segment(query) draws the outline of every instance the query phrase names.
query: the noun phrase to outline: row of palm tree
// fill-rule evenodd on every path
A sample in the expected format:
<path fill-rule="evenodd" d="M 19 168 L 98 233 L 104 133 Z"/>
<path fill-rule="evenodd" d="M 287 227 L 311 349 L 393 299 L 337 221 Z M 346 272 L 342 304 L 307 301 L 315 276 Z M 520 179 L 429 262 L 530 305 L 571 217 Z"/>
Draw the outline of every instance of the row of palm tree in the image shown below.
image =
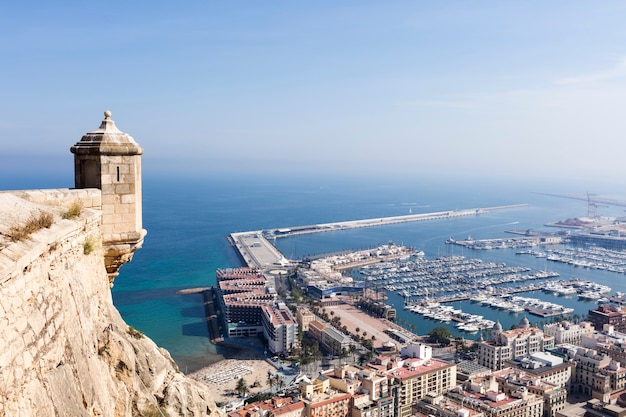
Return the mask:
<path fill-rule="evenodd" d="M 278 373 L 273 374 L 271 371 L 267 371 L 267 382 L 270 387 L 272 391 L 276 385 L 277 386 L 281 389 L 282 389 L 284 385 L 284 381 Z"/>

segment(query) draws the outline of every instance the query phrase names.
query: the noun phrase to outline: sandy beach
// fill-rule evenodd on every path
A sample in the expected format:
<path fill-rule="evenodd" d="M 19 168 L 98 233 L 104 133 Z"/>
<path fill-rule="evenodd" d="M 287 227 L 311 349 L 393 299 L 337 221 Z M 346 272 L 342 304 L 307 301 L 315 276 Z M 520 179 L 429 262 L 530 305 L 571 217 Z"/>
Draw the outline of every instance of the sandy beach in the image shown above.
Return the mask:
<path fill-rule="evenodd" d="M 249 387 L 248 397 L 268 389 L 267 378 L 268 372 L 276 373 L 277 369 L 265 360 L 259 353 L 249 349 L 243 349 L 230 357 L 210 365 L 187 375 L 209 386 L 214 399 L 218 403 L 225 403 L 234 401 L 240 398 L 235 390 L 238 379 L 243 378 Z"/>

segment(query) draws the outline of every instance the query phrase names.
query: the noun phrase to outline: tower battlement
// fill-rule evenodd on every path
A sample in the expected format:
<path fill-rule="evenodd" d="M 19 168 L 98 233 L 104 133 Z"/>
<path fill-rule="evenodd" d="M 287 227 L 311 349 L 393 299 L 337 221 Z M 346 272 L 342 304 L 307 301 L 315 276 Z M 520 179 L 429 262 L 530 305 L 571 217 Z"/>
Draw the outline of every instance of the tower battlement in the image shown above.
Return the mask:
<path fill-rule="evenodd" d="M 142 202 L 141 157 L 143 150 L 131 136 L 119 130 L 111 118 L 111 112 L 105 110 L 104 119 L 97 130 L 86 133 L 70 150 L 74 155 L 75 185 L 76 189 L 93 188 L 101 189 L 102 231 L 103 245 L 105 249 L 105 262 L 111 285 L 122 264 L 131 260 L 134 252 L 142 246 L 146 231 L 142 226 Z"/>

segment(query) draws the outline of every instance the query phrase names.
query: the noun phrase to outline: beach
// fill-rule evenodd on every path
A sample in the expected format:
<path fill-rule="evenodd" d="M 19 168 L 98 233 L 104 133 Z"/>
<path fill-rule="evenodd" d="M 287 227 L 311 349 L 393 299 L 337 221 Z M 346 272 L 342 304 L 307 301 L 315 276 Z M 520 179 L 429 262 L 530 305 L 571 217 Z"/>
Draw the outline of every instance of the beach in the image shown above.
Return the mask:
<path fill-rule="evenodd" d="M 243 378 L 249 388 L 248 397 L 266 390 L 270 387 L 267 382 L 268 371 L 272 374 L 279 372 L 276 368 L 264 359 L 260 353 L 250 349 L 243 349 L 224 359 L 214 363 L 190 374 L 188 376 L 205 384 L 209 387 L 214 399 L 216 403 L 226 403 L 242 399 L 235 389 L 240 378 Z"/>

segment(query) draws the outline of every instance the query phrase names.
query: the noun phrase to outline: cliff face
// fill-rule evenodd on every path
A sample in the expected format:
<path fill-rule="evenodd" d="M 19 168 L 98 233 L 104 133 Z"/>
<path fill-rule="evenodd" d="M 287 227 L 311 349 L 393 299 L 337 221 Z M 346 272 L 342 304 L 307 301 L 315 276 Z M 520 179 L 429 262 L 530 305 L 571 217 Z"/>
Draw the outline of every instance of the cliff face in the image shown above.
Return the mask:
<path fill-rule="evenodd" d="M 84 208 L 79 216 L 71 219 L 61 219 L 72 201 L 82 201 L 84 207 L 90 206 L 89 200 L 99 197 L 93 190 L 47 190 L 38 192 L 0 192 L 0 416 L 197 416 L 220 415 L 205 386 L 184 376 L 166 351 L 157 347 L 151 340 L 128 326 L 113 306 L 101 243 L 101 211 Z M 17 243 L 8 237 L 15 234 L 16 226 L 23 225 L 30 219 L 41 217 L 42 213 L 52 214 L 52 224 L 30 234 Z"/>

